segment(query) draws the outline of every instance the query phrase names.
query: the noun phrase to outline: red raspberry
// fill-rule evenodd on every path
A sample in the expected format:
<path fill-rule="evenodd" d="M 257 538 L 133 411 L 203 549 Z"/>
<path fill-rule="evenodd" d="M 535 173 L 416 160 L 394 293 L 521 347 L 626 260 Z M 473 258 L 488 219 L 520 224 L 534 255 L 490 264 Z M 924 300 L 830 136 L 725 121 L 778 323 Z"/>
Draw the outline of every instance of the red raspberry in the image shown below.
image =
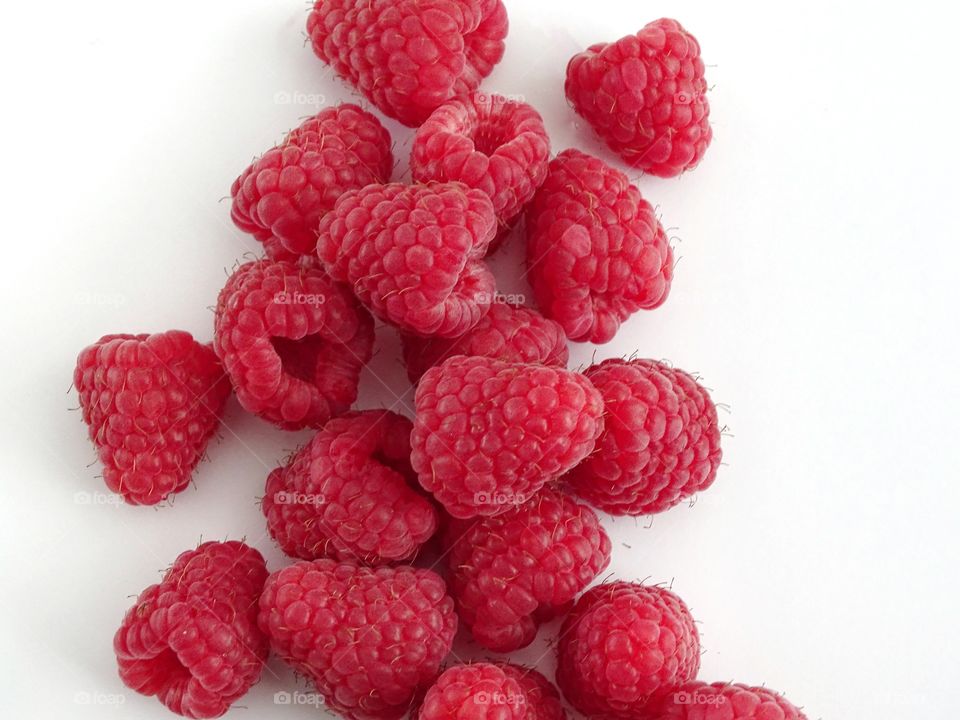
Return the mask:
<path fill-rule="evenodd" d="M 103 467 L 103 477 L 108 487 L 132 504 L 152 505 L 185 488 L 219 422 L 220 415 L 230 390 L 223 370 L 209 346 L 197 343 L 188 332 L 175 330 L 151 335 L 118 334 L 105 336 L 79 354 L 73 380 L 78 392 L 83 416 Z"/>
<path fill-rule="evenodd" d="M 591 452 L 603 426 L 603 403 L 599 392 L 581 375 L 567 370 L 533 365 L 507 363 L 487 358 L 456 356 L 429 370 L 420 381 L 416 394 L 416 414 L 411 441 L 411 462 L 421 484 L 456 518 L 497 515 L 532 498 L 546 483 L 576 465 Z"/>
<path fill-rule="evenodd" d="M 505 303 L 495 302 L 476 326 L 464 335 L 456 338 L 422 338 L 403 334 L 403 355 L 409 378 L 415 384 L 429 368 L 454 355 L 481 356 L 505 361 L 548 365 L 565 367 L 570 358 L 563 329 L 554 321 L 545 318 L 533 309 Z"/>
<path fill-rule="evenodd" d="M 437 527 L 437 514 L 432 504 L 411 487 L 417 480 L 409 464 L 411 421 L 389 411 L 364 411 L 333 419 L 283 467 L 274 470 L 268 478 L 262 506 L 270 532 L 287 554 L 304 559 L 327 557 L 343 560 L 357 560 L 372 564 L 409 559 L 432 536 Z"/>
<path fill-rule="evenodd" d="M 449 98 L 474 91 L 503 56 L 508 26 L 506 11 L 501 0 L 317 0 L 307 22 L 307 31 L 316 55 L 352 84 L 386 114 L 411 127 L 420 125 L 434 110 Z"/>
<path fill-rule="evenodd" d="M 566 95 L 577 113 L 584 117 L 598 135 L 629 164 L 657 176 L 672 177 L 696 166 L 704 154 L 712 138 L 704 67 L 697 40 L 674 19 L 660 19 L 648 24 L 637 34 L 627 36 L 615 42 L 594 45 L 571 59 L 567 68 Z"/>
<path fill-rule="evenodd" d="M 713 484 L 722 457 L 717 412 L 708 392 L 687 373 L 655 361 L 610 359 L 589 368 L 585 374 L 603 395 L 606 409 L 604 433 L 598 441 L 596 451 L 567 476 L 573 490 L 591 504 L 614 515 L 646 515 L 663 511 Z"/>
<path fill-rule="evenodd" d="M 211 718 L 220 716 L 258 680 L 268 655 L 268 641 L 257 625 L 257 600 L 268 574 L 261 554 L 240 541 L 205 543 L 180 555 L 159 583 L 145 589 L 127 613 L 114 638 L 114 650 L 118 661 L 120 677 L 126 686 L 144 695 L 155 695 L 171 711 L 190 718 Z"/>
<path fill-rule="evenodd" d="M 268 151 L 247 168 L 233 184 L 231 191 L 233 202 L 231 216 L 239 228 L 252 234 L 264 244 L 268 256 L 278 259 L 293 259 L 302 255 L 313 255 L 316 247 L 316 230 L 319 219 L 332 208 L 337 198 L 346 191 L 389 180 L 393 165 L 390 136 L 376 118 L 356 105 L 346 104 L 323 110 L 289 133 L 281 144 Z"/>
<path fill-rule="evenodd" d="M 407 712 L 416 695 L 434 681 L 441 663 L 450 650 L 458 623 L 451 598 L 447 595 L 443 580 L 431 571 L 406 567 L 370 569 L 326 559 L 299 562 L 270 575 L 260 599 L 259 624 L 269 636 L 274 651 L 299 671 L 311 677 L 328 707 L 351 718 L 399 718 Z"/>
<path fill-rule="evenodd" d="M 653 694 L 694 679 L 699 669 L 700 653 L 699 637 L 692 617 L 683 601 L 667 589 L 624 582 L 617 582 L 595 587 L 585 593 L 565 620 L 559 636 L 557 681 L 567 700 L 583 714 L 635 719 Z"/>
<path fill-rule="evenodd" d="M 452 521 L 447 529 L 445 543 L 449 551 L 450 583 L 461 621 L 470 629 L 474 638 L 482 647 L 497 652 L 509 652 L 527 646 L 534 640 L 539 624 L 569 610 L 575 597 L 609 565 L 611 547 L 610 540 L 593 511 L 560 493 L 547 489 L 525 504 L 495 517 Z"/>
<path fill-rule="evenodd" d="M 374 336 L 372 319 L 346 289 L 336 284 L 320 269 L 284 261 L 261 260 L 241 265 L 229 279 L 219 296 L 216 310 L 214 347 L 229 374 L 241 405 L 249 411 L 283 428 L 321 427 L 332 416 L 346 411 L 356 398 L 360 371 L 371 357 Z"/>
<path fill-rule="evenodd" d="M 525 698 L 526 714 L 525 720 L 566 720 L 567 714 L 561 703 L 559 693 L 552 683 L 538 671 L 508 663 L 500 663 L 496 665 L 509 677 L 517 681 Z"/>
<path fill-rule="evenodd" d="M 730 683 L 715 683 L 691 682 L 672 689 L 651 704 L 643 715 L 650 720 L 806 720 L 806 716 L 799 709 L 777 693 L 766 688 Z"/>
<path fill-rule="evenodd" d="M 380 317 L 412 333 L 456 338 L 475 326 L 492 303 L 496 280 L 482 259 L 497 227 L 490 199 L 479 190 L 471 190 L 458 183 L 429 185 L 374 185 L 344 194 L 321 222 L 317 254 L 334 280 L 349 283 L 362 302 Z"/>
<path fill-rule="evenodd" d="M 498 664 L 479 662 L 448 668 L 428 691 L 418 711 L 411 716 L 419 720 L 448 720 L 452 718 L 475 720 L 565 720 L 566 714 L 561 705 L 556 690 L 540 673 L 506 663 Z"/>
<path fill-rule="evenodd" d="M 550 156 L 550 142 L 540 114 L 530 105 L 499 96 L 477 93 L 467 97 L 454 99 L 437 109 L 416 133 L 411 155 L 411 168 L 414 179 L 421 182 L 440 181 L 458 181 L 484 192 L 491 197 L 501 228 L 509 227 L 545 179 Z"/>
<path fill-rule="evenodd" d="M 528 272 L 538 305 L 543 313 L 559 322 L 571 340 L 603 343 L 611 340 L 622 322 L 639 309 L 651 309 L 663 304 L 669 291 L 673 270 L 673 255 L 667 238 L 650 205 L 623 174 L 595 158 L 573 149 L 562 151 L 551 163 L 548 177 L 528 207 L 526 218 Z"/>

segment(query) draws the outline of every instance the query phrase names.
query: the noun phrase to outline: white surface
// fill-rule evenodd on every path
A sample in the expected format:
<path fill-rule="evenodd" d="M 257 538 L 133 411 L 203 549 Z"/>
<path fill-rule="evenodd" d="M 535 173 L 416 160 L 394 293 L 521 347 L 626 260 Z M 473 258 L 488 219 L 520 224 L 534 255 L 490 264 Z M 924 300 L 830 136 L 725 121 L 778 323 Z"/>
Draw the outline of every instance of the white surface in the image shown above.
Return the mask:
<path fill-rule="evenodd" d="M 505 58 L 483 89 L 524 96 L 544 114 L 556 151 L 575 144 L 611 159 L 578 123 L 562 96 L 563 69 L 570 54 L 592 42 L 615 39 L 662 15 L 674 15 L 699 37 L 709 69 L 715 140 L 700 168 L 676 181 L 639 178 L 640 189 L 660 210 L 681 258 L 671 296 L 663 309 L 633 318 L 609 346 L 574 348 L 574 364 L 638 351 L 701 373 L 717 401 L 730 404 L 725 462 L 716 485 L 696 502 L 647 521 L 610 522 L 614 543 L 613 576 L 669 582 L 689 602 L 703 632 L 703 679 L 732 679 L 781 689 L 813 718 L 931 719 L 954 715 L 958 678 L 958 499 L 957 269 L 955 31 L 924 2 L 895 13 L 891 6 L 816 2 L 798 5 L 544 0 L 507 0 L 513 26 Z M 235 175 L 303 116 L 352 95 L 303 44 L 307 4 L 264 0 L 144 3 L 54 0 L 8 7 L 1 32 L 5 94 L 3 333 L 2 372 L 4 485 L 0 531 L 3 583 L 0 715 L 32 718 L 173 717 L 155 701 L 125 690 L 116 674 L 110 639 L 129 603 L 178 553 L 204 539 L 247 537 L 276 569 L 283 563 L 256 505 L 267 471 L 302 440 L 246 415 L 231 400 L 223 439 L 172 508 L 146 509 L 102 504 L 106 495 L 69 386 L 76 353 L 103 333 L 186 329 L 209 340 L 214 300 L 230 265 L 257 245 L 231 225 L 225 196 Z M 391 334 L 381 332 L 381 351 L 363 383 L 361 408 L 410 399 Z M 295 687 L 291 674 L 273 659 L 262 681 L 227 717 L 309 718 L 315 708 L 274 706 L 274 692 Z M 505 292 L 522 292 L 516 240 L 513 255 L 497 258 Z M 411 131 L 388 122 L 404 165 Z M 521 656 L 533 662 L 546 651 L 542 641 Z"/>

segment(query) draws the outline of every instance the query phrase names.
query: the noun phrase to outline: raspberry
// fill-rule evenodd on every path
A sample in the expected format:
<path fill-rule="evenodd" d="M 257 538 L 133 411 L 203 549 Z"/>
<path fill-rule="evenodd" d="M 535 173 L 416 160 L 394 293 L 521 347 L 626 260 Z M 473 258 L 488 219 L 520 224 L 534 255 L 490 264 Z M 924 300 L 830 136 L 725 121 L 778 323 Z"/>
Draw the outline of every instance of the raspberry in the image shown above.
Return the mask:
<path fill-rule="evenodd" d="M 473 92 L 502 58 L 508 27 L 507 15 L 501 0 L 317 0 L 307 22 L 307 31 L 315 54 L 356 87 L 384 113 L 411 127 L 418 126 L 439 106 L 452 97 Z"/>
<path fill-rule="evenodd" d="M 806 720 L 806 716 L 799 709 L 777 693 L 766 688 L 730 683 L 715 683 L 691 682 L 672 689 L 650 705 L 643 716 L 652 720 Z"/>
<path fill-rule="evenodd" d="M 659 513 L 713 484 L 722 457 L 717 411 L 707 391 L 685 372 L 655 361 L 610 359 L 588 368 L 585 374 L 603 395 L 606 409 L 604 433 L 598 441 L 596 451 L 566 477 L 574 491 L 588 502 L 614 515 L 641 515 Z"/>
<path fill-rule="evenodd" d="M 299 671 L 311 677 L 328 707 L 351 718 L 399 718 L 408 711 L 416 694 L 434 681 L 442 661 L 450 650 L 457 625 L 452 599 L 447 595 L 443 580 L 431 571 L 404 567 L 371 569 L 325 559 L 298 562 L 269 576 L 260 600 L 259 624 L 270 638 L 274 651 Z"/>
<path fill-rule="evenodd" d="M 130 504 L 152 505 L 185 488 L 219 422 L 220 415 L 230 390 L 222 368 L 210 347 L 196 342 L 188 332 L 175 330 L 151 335 L 118 334 L 105 336 L 79 353 L 73 379 L 79 395 L 83 419 L 89 427 L 89 435 L 96 448 L 107 486 Z"/>
<path fill-rule="evenodd" d="M 390 136 L 376 118 L 356 105 L 345 104 L 323 110 L 289 133 L 283 142 L 252 163 L 233 184 L 231 191 L 233 202 L 231 216 L 239 228 L 252 234 L 264 244 L 268 256 L 277 259 L 293 259 L 302 255 L 312 255 L 316 247 L 316 229 L 320 218 L 330 210 L 339 196 L 346 191 L 389 180 L 393 164 Z"/>
<path fill-rule="evenodd" d="M 508 228 L 545 179 L 550 156 L 550 142 L 540 114 L 530 105 L 499 96 L 477 93 L 467 97 L 454 99 L 437 109 L 416 133 L 411 155 L 411 168 L 414 179 L 421 182 L 440 181 L 458 181 L 484 192 L 490 197 L 502 228 Z"/>
<path fill-rule="evenodd" d="M 526 714 L 525 720 L 566 720 L 567 715 L 561 703 L 558 691 L 543 675 L 535 670 L 508 663 L 499 663 L 498 667 L 509 677 L 517 681 L 525 698 Z"/>
<path fill-rule="evenodd" d="M 672 177 L 696 166 L 704 154 L 712 138 L 704 67 L 697 40 L 674 19 L 661 19 L 650 23 L 635 35 L 629 35 L 615 42 L 594 45 L 571 59 L 567 68 L 566 95 L 577 113 L 583 117 L 603 140 L 629 164 L 657 176 Z"/>
<path fill-rule="evenodd" d="M 610 562 L 611 543 L 593 511 L 560 493 L 547 489 L 527 503 L 495 517 L 469 520 L 453 520 L 447 529 L 445 540 L 451 574 L 450 583 L 461 621 L 471 630 L 474 638 L 482 647 L 497 652 L 509 652 L 527 646 L 534 640 L 539 623 L 566 612 L 576 597 Z"/>
<path fill-rule="evenodd" d="M 327 557 L 343 560 L 357 560 L 372 564 L 408 559 L 432 536 L 437 527 L 437 514 L 432 504 L 410 486 L 417 480 L 409 464 L 411 421 L 389 411 L 364 411 L 333 419 L 283 467 L 269 474 L 262 506 L 270 532 L 287 554 L 304 559 Z"/>
<path fill-rule="evenodd" d="M 211 718 L 220 716 L 258 680 L 268 653 L 268 640 L 258 628 L 256 602 L 268 574 L 261 554 L 240 541 L 205 543 L 180 555 L 159 583 L 145 589 L 127 613 L 114 638 L 114 648 L 121 678 L 125 685 L 143 695 L 155 695 L 171 711 L 190 718 Z"/>
<path fill-rule="evenodd" d="M 415 384 L 429 368 L 454 355 L 481 356 L 505 361 L 548 365 L 565 367 L 570 358 L 563 329 L 554 321 L 545 318 L 535 310 L 511 304 L 495 302 L 487 313 L 474 328 L 458 338 L 422 338 L 403 334 L 403 355 L 409 378 Z"/>
<path fill-rule="evenodd" d="M 642 713 L 644 705 L 654 694 L 695 678 L 699 669 L 700 655 L 699 637 L 688 608 L 678 596 L 663 588 L 622 582 L 593 587 L 582 596 L 564 622 L 559 637 L 557 681 L 567 700 L 578 710 L 587 715 L 604 715 L 620 718 L 633 718 Z"/>
<path fill-rule="evenodd" d="M 415 334 L 455 337 L 471 329 L 489 309 L 495 290 L 495 278 L 482 260 L 497 225 L 490 199 L 483 193 L 455 183 L 429 185 L 375 185 L 345 193 L 321 222 L 317 253 L 333 279 L 350 284 L 361 301 L 381 318 Z"/>
<path fill-rule="evenodd" d="M 540 673 L 514 665 L 479 662 L 448 668 L 428 691 L 418 712 L 411 715 L 419 720 L 448 720 L 452 718 L 483 720 L 565 720 L 566 716 L 556 691 Z"/>
<path fill-rule="evenodd" d="M 639 309 L 651 309 L 663 304 L 669 291 L 673 270 L 673 255 L 667 238 L 650 205 L 630 183 L 626 176 L 595 158 L 573 149 L 562 151 L 551 163 L 547 179 L 528 207 L 526 218 L 528 272 L 538 305 L 543 313 L 561 324 L 570 340 L 603 343 L 611 340 L 622 322 Z"/>
<path fill-rule="evenodd" d="M 423 487 L 433 494 L 453 517 L 495 516 L 531 499 L 546 483 L 576 465 L 591 452 L 603 426 L 603 403 L 599 392 L 581 375 L 567 370 L 533 365 L 507 363 L 487 358 L 456 356 L 429 370 L 420 381 L 416 394 L 416 415 L 411 440 L 411 462 Z"/>
<path fill-rule="evenodd" d="M 372 318 L 343 287 L 336 284 L 320 269 L 290 262 L 261 260 L 241 265 L 231 276 L 219 296 L 216 310 L 214 347 L 229 374 L 239 401 L 244 408 L 283 428 L 321 427 L 331 416 L 345 412 L 356 398 L 360 371 L 371 357 L 374 336 Z"/>

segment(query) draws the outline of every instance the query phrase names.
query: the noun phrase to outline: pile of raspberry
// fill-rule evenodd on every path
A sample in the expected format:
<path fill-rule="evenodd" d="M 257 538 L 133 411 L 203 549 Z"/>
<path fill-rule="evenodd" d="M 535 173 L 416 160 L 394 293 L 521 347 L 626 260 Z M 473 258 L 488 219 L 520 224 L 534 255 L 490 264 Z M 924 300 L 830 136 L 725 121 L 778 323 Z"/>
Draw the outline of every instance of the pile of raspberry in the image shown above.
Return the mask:
<path fill-rule="evenodd" d="M 373 110 L 346 103 L 311 116 L 241 172 L 231 188 L 233 221 L 263 245 L 264 256 L 236 265 L 216 298 L 211 343 L 181 331 L 107 335 L 80 352 L 73 379 L 107 487 L 132 505 L 167 504 L 189 485 L 230 400 L 282 431 L 311 430 L 312 438 L 264 477 L 263 526 L 289 561 L 270 572 L 260 552 L 244 542 L 207 542 L 180 555 L 157 583 L 140 592 L 115 634 L 114 647 L 122 683 L 187 718 L 218 718 L 256 684 L 271 653 L 305 677 L 323 706 L 350 719 L 562 720 L 571 706 L 585 717 L 609 719 L 792 720 L 805 717 L 796 706 L 766 687 L 698 680 L 701 652 L 699 629 L 685 601 L 665 587 L 606 577 L 613 547 L 604 526 L 609 516 L 645 516 L 666 511 L 712 486 L 723 457 L 717 407 L 698 377 L 661 360 L 608 358 L 583 369 L 569 369 L 569 342 L 607 343 L 640 309 L 651 310 L 667 301 L 674 275 L 674 253 L 654 208 L 613 161 L 568 148 L 553 155 L 544 119 L 530 104 L 479 89 L 503 55 L 509 22 L 502 0 L 317 0 L 306 25 L 313 51 L 383 114 L 413 128 L 410 182 L 392 181 L 394 141 Z M 654 176 L 673 177 L 698 165 L 711 139 L 704 67 L 697 40 L 675 20 L 660 19 L 619 40 L 593 45 L 569 60 L 564 91 L 573 108 L 626 164 Z M 353 407 L 381 325 L 395 329 L 415 396 L 412 417 L 390 409 Z M 533 304 L 506 302 L 486 257 L 523 235 Z M 555 619 L 556 681 L 501 656 L 529 646 Z M 458 631 L 473 651 L 466 660 L 453 650 Z"/>

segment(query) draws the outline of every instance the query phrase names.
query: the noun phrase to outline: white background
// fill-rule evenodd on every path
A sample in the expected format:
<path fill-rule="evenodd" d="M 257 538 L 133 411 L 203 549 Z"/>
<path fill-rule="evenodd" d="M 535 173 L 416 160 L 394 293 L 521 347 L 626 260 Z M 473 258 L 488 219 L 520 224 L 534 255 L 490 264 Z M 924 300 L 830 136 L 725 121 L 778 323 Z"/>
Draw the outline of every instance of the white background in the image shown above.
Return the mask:
<path fill-rule="evenodd" d="M 640 190 L 658 207 L 680 257 L 672 293 L 663 309 L 634 317 L 606 347 L 575 346 L 572 365 L 636 351 L 700 373 L 718 401 L 730 405 L 719 481 L 696 501 L 650 520 L 608 522 L 615 543 L 611 577 L 671 582 L 698 618 L 704 650 L 701 678 L 764 684 L 784 692 L 813 718 L 941 718 L 955 713 L 958 685 L 958 454 L 957 123 L 955 30 L 925 2 L 896 12 L 888 4 L 664 2 L 507 0 L 512 24 L 506 55 L 483 89 L 523 96 L 544 114 L 555 151 L 575 145 L 613 161 L 566 105 L 562 88 L 566 60 L 589 43 L 618 38 L 663 15 L 675 16 L 699 37 L 708 69 L 716 139 L 699 168 L 677 180 L 637 177 Z M 308 436 L 283 433 L 229 405 L 223 434 L 190 488 L 170 506 L 153 509 L 109 505 L 69 384 L 77 351 L 105 333 L 187 329 L 206 342 L 212 335 L 212 304 L 230 266 L 257 246 L 229 222 L 229 185 L 246 164 L 305 116 L 353 95 L 303 44 L 307 5 L 297 0 L 174 0 L 164 3 L 48 0 L 5 9 L 1 44 L 4 90 L 2 338 L 3 489 L 0 715 L 31 718 L 172 717 L 160 704 L 124 689 L 117 676 L 110 640 L 127 606 L 180 552 L 202 539 L 248 538 L 275 569 L 285 562 L 267 535 L 257 504 L 267 471 Z M 411 402 L 393 336 L 386 330 L 362 389 L 361 408 Z M 274 706 L 274 692 L 301 687 L 274 659 L 262 682 L 227 717 L 314 718 L 314 708 Z M 517 238 L 495 262 L 505 292 L 523 292 Z M 548 625 L 522 658 L 552 673 Z M 403 178 L 411 130 L 388 122 Z"/>

